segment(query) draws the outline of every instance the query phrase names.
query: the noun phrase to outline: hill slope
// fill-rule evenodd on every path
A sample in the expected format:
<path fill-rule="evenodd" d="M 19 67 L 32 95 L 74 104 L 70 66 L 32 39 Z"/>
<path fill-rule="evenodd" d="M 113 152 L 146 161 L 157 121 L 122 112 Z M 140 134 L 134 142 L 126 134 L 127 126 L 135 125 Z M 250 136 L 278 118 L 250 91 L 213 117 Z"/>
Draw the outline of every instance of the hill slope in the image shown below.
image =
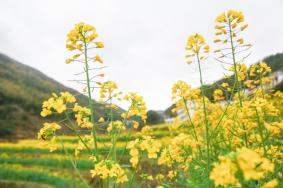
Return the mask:
<path fill-rule="evenodd" d="M 272 71 L 272 72 L 283 71 L 283 53 L 276 53 L 278 54 L 267 56 L 269 57 L 265 57 L 262 61 L 266 62 L 269 67 L 271 67 Z M 226 79 L 221 79 L 217 81 L 210 85 L 206 85 L 204 86 L 205 90 L 205 95 L 210 99 L 212 99 L 212 94 L 214 90 L 218 88 L 219 85 L 221 85 L 221 83 L 226 82 L 230 83 L 230 85 L 232 85 L 234 76 L 233 75 Z M 171 106 L 167 108 L 164 112 L 165 115 L 170 117 L 175 116 L 175 115 L 171 113 L 171 111 L 175 106 L 173 103 Z M 275 90 L 279 90 L 283 91 L 283 82 L 282 82 L 275 86 Z"/>
<path fill-rule="evenodd" d="M 85 105 L 87 104 L 87 98 L 76 91 L 65 86 L 48 77 L 39 71 L 28 66 L 24 65 L 5 55 L 0 53 L 0 138 L 7 137 L 17 138 L 28 137 L 34 137 L 41 126 L 43 120 L 39 115 L 41 109 L 42 101 L 50 97 L 51 93 L 54 92 L 68 91 L 75 95 L 79 95 L 77 98 L 79 103 Z M 95 109 L 96 107 L 95 116 L 97 118 L 106 115 L 109 111 L 103 104 L 97 103 L 95 101 Z M 121 112 L 121 108 L 115 112 L 116 115 Z"/>

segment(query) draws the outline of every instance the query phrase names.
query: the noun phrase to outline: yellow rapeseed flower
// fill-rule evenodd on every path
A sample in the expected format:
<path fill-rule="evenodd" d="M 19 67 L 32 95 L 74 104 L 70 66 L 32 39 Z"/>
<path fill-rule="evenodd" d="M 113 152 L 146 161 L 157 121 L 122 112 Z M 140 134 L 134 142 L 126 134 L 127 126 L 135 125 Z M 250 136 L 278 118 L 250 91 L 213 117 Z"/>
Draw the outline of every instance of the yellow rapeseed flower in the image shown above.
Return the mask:
<path fill-rule="evenodd" d="M 236 179 L 235 174 L 237 170 L 237 168 L 236 164 L 233 163 L 232 160 L 226 157 L 221 156 L 219 157 L 220 163 L 216 164 L 215 165 L 211 173 L 209 178 L 214 181 L 215 185 L 217 186 L 221 186 L 228 187 L 229 185 L 233 185 L 237 187 L 241 187 L 241 186 L 238 180 Z"/>
<path fill-rule="evenodd" d="M 274 188 L 278 186 L 278 180 L 276 179 L 274 179 L 270 181 L 260 187 L 261 188 Z"/>
<path fill-rule="evenodd" d="M 103 160 L 96 164 L 94 169 L 90 171 L 93 177 L 97 176 L 103 180 L 107 179 L 108 178 L 114 178 L 115 182 L 118 183 L 123 183 L 128 181 L 128 177 L 126 176 L 125 171 L 119 164 L 114 161 L 108 160 Z"/>
<path fill-rule="evenodd" d="M 268 172 L 273 172 L 274 168 L 274 164 L 272 163 L 267 159 L 260 156 L 259 154 L 252 150 L 246 148 L 242 148 L 237 152 L 239 152 L 237 156 L 237 161 L 242 172 L 243 172 L 244 178 L 246 180 L 256 180 L 263 179 Z"/>
<path fill-rule="evenodd" d="M 51 140 L 55 135 L 56 130 L 62 129 L 61 128 L 61 126 L 56 123 L 44 123 L 44 127 L 40 129 L 39 133 L 38 134 L 38 139 L 43 140 Z"/>
<path fill-rule="evenodd" d="M 203 55 L 209 53 L 210 49 L 210 48 L 206 43 L 203 36 L 197 33 L 194 35 L 192 35 L 188 37 L 187 42 L 186 49 L 188 53 L 186 56 L 187 58 L 192 59 L 194 57 L 201 59 L 205 58 L 204 57 Z M 190 60 L 191 61 L 187 61 L 187 64 L 191 64 L 192 61 Z"/>
<path fill-rule="evenodd" d="M 101 63 L 102 65 L 104 63 L 100 56 L 98 54 L 94 57 L 94 61 L 97 62 Z"/>
<path fill-rule="evenodd" d="M 220 101 L 225 99 L 223 91 L 220 89 L 216 89 L 213 93 L 213 97 L 215 101 Z"/>

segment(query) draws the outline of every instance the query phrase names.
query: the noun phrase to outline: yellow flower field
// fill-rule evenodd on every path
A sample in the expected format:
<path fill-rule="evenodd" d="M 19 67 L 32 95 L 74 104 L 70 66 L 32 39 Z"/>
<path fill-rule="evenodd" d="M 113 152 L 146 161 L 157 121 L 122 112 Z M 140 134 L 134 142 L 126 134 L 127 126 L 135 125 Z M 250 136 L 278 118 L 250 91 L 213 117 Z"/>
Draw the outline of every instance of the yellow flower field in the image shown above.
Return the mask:
<path fill-rule="evenodd" d="M 283 106 L 283 92 L 272 90 L 271 85 L 274 79 L 270 76 L 271 68 L 264 62 L 260 62 L 249 67 L 245 64 L 245 57 L 250 53 L 252 46 L 244 36 L 248 26 L 243 12 L 235 10 L 228 10 L 216 16 L 214 45 L 209 45 L 206 39 L 199 33 L 189 34 L 186 45 L 186 59 L 188 66 L 196 65 L 199 73 L 200 87 L 195 89 L 186 81 L 179 80 L 172 87 L 172 101 L 175 105 L 172 111 L 173 115 L 180 110 L 186 115 L 182 120 L 176 116 L 173 123 L 150 126 L 146 124 L 147 114 L 147 108 L 144 98 L 136 92 L 123 93 L 114 81 L 99 82 L 95 79 L 104 75 L 102 66 L 105 62 L 98 52 L 104 48 L 104 43 L 99 38 L 95 27 L 83 22 L 76 24 L 67 35 L 66 46 L 71 55 L 66 59 L 67 67 L 80 62 L 85 79 L 82 81 L 85 87 L 84 94 L 89 98 L 87 106 L 79 105 L 75 95 L 68 92 L 52 93 L 49 99 L 43 101 L 41 115 L 46 121 L 38 133 L 37 140 L 21 140 L 15 143 L 6 142 L 0 143 L 0 176 L 4 179 L 12 179 L 35 182 L 39 182 L 57 187 L 98 187 L 102 188 L 127 187 L 154 187 L 158 188 L 185 187 L 208 188 L 212 187 L 239 188 L 268 188 L 283 187 Z M 230 75 L 226 75 L 228 81 L 223 83 L 214 91 L 212 100 L 206 96 L 205 84 L 203 80 L 203 64 L 207 61 L 209 56 L 213 57 L 228 70 Z M 108 117 L 95 118 L 96 107 L 93 101 L 94 92 L 99 94 L 99 101 L 109 107 Z M 113 111 L 121 100 L 129 105 L 117 120 L 113 117 Z M 67 136 L 60 133 L 63 126 L 72 132 L 72 136 Z"/>

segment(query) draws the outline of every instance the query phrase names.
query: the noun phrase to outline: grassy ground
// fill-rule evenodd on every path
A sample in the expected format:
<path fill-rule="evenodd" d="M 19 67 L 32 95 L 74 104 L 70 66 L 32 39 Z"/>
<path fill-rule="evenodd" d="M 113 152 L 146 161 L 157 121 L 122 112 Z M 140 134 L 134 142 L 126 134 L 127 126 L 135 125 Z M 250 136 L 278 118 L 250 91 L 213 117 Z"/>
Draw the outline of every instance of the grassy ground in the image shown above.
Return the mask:
<path fill-rule="evenodd" d="M 52 186 L 48 185 L 40 184 L 36 183 L 26 182 L 17 181 L 17 182 L 5 180 L 1 180 L 0 183 L 0 187 L 3 188 L 52 188 Z"/>
<path fill-rule="evenodd" d="M 19 188 L 33 187 L 44 188 L 55 187 L 62 188 L 66 187 L 70 188 L 75 187 L 84 187 L 73 169 L 73 166 L 69 157 L 66 157 L 64 149 L 59 149 L 51 153 L 49 150 L 41 146 L 37 140 L 21 140 L 17 142 L 0 142 L 0 187 Z M 92 164 L 87 155 L 87 151 L 83 150 L 80 156 L 75 158 L 77 167 L 87 181 L 91 181 L 89 170 L 93 168 Z M 118 139 L 117 147 L 118 158 L 123 156 L 123 160 L 128 161 L 129 156 L 125 155 L 125 147 L 128 141 L 141 137 L 140 133 L 136 132 L 131 132 L 129 133 L 120 135 Z M 153 135 L 157 138 L 159 138 L 161 142 L 166 142 L 169 134 L 167 125 L 158 125 L 153 127 Z M 63 141 L 64 147 L 68 149 L 69 153 L 73 153 L 75 147 L 78 142 L 78 138 L 71 136 L 63 136 L 59 139 Z M 101 154 L 104 155 L 109 150 L 110 144 L 110 138 L 106 135 L 101 135 L 98 137 L 99 143 L 99 149 Z"/>

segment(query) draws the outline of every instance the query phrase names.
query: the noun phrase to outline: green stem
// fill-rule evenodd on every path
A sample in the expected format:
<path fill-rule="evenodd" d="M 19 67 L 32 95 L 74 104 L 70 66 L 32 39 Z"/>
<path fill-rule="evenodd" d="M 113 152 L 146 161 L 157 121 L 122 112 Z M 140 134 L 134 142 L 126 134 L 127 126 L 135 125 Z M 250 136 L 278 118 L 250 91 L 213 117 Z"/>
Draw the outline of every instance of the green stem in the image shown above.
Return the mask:
<path fill-rule="evenodd" d="M 116 161 L 116 144 L 117 136 L 116 138 L 117 134 L 116 136 L 117 133 L 116 128 L 113 128 L 114 132 L 112 135 L 112 145 L 113 151 L 112 149 L 113 155 L 112 153 L 113 157 L 113 160 Z M 112 97 L 110 92 L 110 114 L 111 120 L 110 118 L 112 125 L 113 123 L 113 114 L 112 101 Z"/>
<path fill-rule="evenodd" d="M 109 188 L 110 182 L 110 178 L 108 177 L 106 181 L 106 187 Z"/>
<path fill-rule="evenodd" d="M 117 157 L 116 150 L 116 139 L 117 141 L 116 130 L 113 136 L 113 144 L 112 142 L 113 146 L 113 160 L 116 161 L 117 159 L 116 155 Z"/>
<path fill-rule="evenodd" d="M 235 54 L 235 49 L 233 41 L 233 36 L 232 31 L 231 22 L 229 19 L 229 29 L 230 43 L 232 52 L 232 56 L 233 62 L 235 79 L 234 81 L 236 84 L 237 91 L 240 105 L 240 106 L 242 110 L 242 100 L 239 82 L 238 77 L 237 64 Z M 243 123 L 244 135 L 245 146 L 248 147 L 248 141 L 247 137 L 246 128 L 244 124 Z M 234 92 L 233 90 L 232 92 Z"/>
<path fill-rule="evenodd" d="M 261 91 L 263 99 L 265 98 L 264 93 L 262 81 L 262 73 L 260 73 L 260 83 Z"/>
<path fill-rule="evenodd" d="M 233 62 L 234 70 L 234 75 L 235 79 L 234 77 L 235 80 L 234 80 L 236 84 L 237 91 L 240 104 L 241 108 L 242 106 L 242 100 L 240 92 L 240 88 L 238 78 L 237 64 L 235 54 L 235 49 L 233 41 L 233 37 L 231 23 L 229 19 L 229 30 L 230 42 L 232 53 Z"/>
<path fill-rule="evenodd" d="M 209 131 L 209 127 L 208 116 L 206 106 L 205 99 L 205 95 L 203 86 L 204 86 L 202 75 L 202 72 L 200 62 L 199 53 L 197 53 L 197 59 L 199 72 L 201 88 L 202 99 L 203 105 L 203 109 L 205 117 L 205 122 L 206 138 L 206 142 L 207 158 L 207 172 L 209 176 L 210 162 L 210 144 Z"/>
<path fill-rule="evenodd" d="M 93 125 L 93 130 L 92 128 L 94 144 L 95 149 L 94 152 L 97 159 L 98 159 L 98 148 L 96 136 L 96 128 L 94 118 L 94 110 L 92 98 L 91 93 L 90 83 L 89 72 L 88 58 L 87 51 L 87 43 L 86 43 L 84 35 L 83 34 L 84 42 L 84 55 L 85 69 L 87 81 L 88 99 L 90 111 L 91 111 L 91 121 Z"/>
<path fill-rule="evenodd" d="M 122 156 L 120 158 L 120 162 L 122 160 L 125 155 L 126 149 L 127 151 L 127 146 L 129 141 L 128 141 L 131 136 L 132 136 L 131 132 L 128 134 L 127 134 L 126 138 L 125 136 L 126 140 L 125 146 L 122 153 L 120 156 Z M 131 108 L 130 106 L 125 115 L 124 121 L 123 119 L 123 124 L 124 126 L 127 119 L 128 114 Z"/>
<path fill-rule="evenodd" d="M 134 171 L 131 177 L 129 184 L 129 188 L 132 188 L 132 186 L 134 178 L 137 174 L 137 170 L 133 169 L 135 170 Z M 141 151 L 140 156 L 139 154 L 138 162 L 136 166 L 136 169 L 138 169 L 139 164 L 140 165 L 142 157 L 144 153 Z"/>
<path fill-rule="evenodd" d="M 131 177 L 130 180 L 129 184 L 129 188 L 133 187 L 132 186 L 133 181 L 136 173 L 134 172 Z"/>
<path fill-rule="evenodd" d="M 84 145 L 91 155 L 92 152 L 88 145 L 87 145 L 78 132 L 75 127 L 68 114 L 68 113 L 65 112 L 66 119 L 68 120 L 71 126 L 70 128 L 68 125 L 68 129 L 69 127 L 76 135 Z"/>
<path fill-rule="evenodd" d="M 61 139 L 60 138 L 60 142 L 64 151 L 67 157 L 68 155 L 69 157 L 69 159 L 72 165 L 75 170 L 75 171 L 80 179 L 83 183 L 86 188 L 90 188 L 90 187 L 83 177 L 82 176 L 78 169 L 77 170 L 77 166 L 73 159 L 71 158 L 69 153 L 67 149 L 65 148 L 63 143 Z"/>
<path fill-rule="evenodd" d="M 234 82 L 231 95 L 229 97 L 228 103 L 225 108 L 225 109 L 218 122 L 216 126 L 210 135 L 210 138 L 212 138 L 215 136 L 213 135 L 217 133 L 216 132 L 221 123 L 224 118 L 224 117 L 226 114 L 230 105 L 231 105 L 231 102 L 233 98 L 234 94 L 233 94 L 236 86 L 236 82 Z"/>
<path fill-rule="evenodd" d="M 198 137 L 196 132 L 195 127 L 193 123 L 188 109 L 186 101 L 184 97 L 182 97 L 186 111 L 189 118 L 190 124 L 192 125 L 194 134 L 196 141 L 198 141 Z"/>
<path fill-rule="evenodd" d="M 261 139 L 261 143 L 264 151 L 264 156 L 268 155 L 267 154 L 266 145 L 265 146 L 265 141 L 263 133 L 263 128 L 262 123 L 259 116 L 258 111 L 255 106 L 256 116 L 257 114 L 257 120 L 259 128 L 260 135 Z"/>
<path fill-rule="evenodd" d="M 190 124 L 192 125 L 193 131 L 196 141 L 200 141 L 198 139 L 197 133 L 195 129 L 195 127 L 193 123 L 188 109 L 186 101 L 184 97 L 182 97 L 185 107 L 187 114 L 187 115 L 189 119 Z M 200 156 L 202 156 L 202 152 L 200 146 L 198 146 L 198 151 L 199 149 Z"/>

